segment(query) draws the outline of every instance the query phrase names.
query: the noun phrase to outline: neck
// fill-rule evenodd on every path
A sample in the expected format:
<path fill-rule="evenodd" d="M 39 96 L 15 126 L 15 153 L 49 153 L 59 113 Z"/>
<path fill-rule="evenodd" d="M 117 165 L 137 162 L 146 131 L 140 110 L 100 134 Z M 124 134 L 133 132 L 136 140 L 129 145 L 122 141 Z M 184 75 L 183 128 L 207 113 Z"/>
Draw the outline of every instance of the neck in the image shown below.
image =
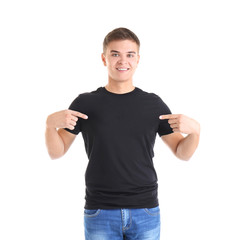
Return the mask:
<path fill-rule="evenodd" d="M 133 86 L 132 82 L 128 82 L 122 83 L 124 82 L 119 83 L 121 82 L 114 83 L 109 81 L 107 85 L 105 86 L 106 90 L 107 90 L 114 93 L 121 94 L 127 93 L 133 91 L 135 88 L 135 86 Z"/>

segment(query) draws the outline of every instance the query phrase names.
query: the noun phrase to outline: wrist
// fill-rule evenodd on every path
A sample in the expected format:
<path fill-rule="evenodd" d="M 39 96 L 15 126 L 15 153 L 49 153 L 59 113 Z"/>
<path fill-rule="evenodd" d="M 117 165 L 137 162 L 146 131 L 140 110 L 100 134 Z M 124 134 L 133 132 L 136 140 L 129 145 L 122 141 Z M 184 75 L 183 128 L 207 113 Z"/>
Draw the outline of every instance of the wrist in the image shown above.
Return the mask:
<path fill-rule="evenodd" d="M 196 124 L 196 125 L 194 129 L 193 130 L 192 134 L 198 136 L 199 138 L 200 134 L 200 125 L 197 121 Z"/>
<path fill-rule="evenodd" d="M 50 130 L 56 130 L 56 127 L 54 127 L 51 121 L 50 115 L 49 117 L 48 115 L 46 122 L 46 128 Z"/>

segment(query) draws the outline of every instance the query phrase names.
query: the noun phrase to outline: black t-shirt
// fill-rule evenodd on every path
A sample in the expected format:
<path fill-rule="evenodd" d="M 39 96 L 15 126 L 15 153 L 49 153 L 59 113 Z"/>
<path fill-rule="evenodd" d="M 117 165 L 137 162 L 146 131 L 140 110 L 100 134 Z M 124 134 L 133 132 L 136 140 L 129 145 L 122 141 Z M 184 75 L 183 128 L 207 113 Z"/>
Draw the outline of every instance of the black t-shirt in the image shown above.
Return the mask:
<path fill-rule="evenodd" d="M 80 94 L 68 108 L 88 115 L 88 119 L 79 118 L 74 130 L 65 129 L 74 134 L 81 132 L 84 140 L 86 152 L 89 160 L 85 175 L 86 190 L 85 201 L 86 199 L 85 208 L 90 209 L 142 208 L 149 208 L 158 206 L 158 190 L 157 175 L 153 163 L 154 152 L 153 150 L 157 132 L 160 136 L 172 133 L 172 129 L 169 125 L 167 120 L 160 120 L 159 116 L 165 114 L 172 114 L 167 106 L 158 95 L 146 92 L 137 87 L 130 92 L 122 94 L 118 94 L 110 92 L 104 87 L 99 87 L 97 90 Z"/>

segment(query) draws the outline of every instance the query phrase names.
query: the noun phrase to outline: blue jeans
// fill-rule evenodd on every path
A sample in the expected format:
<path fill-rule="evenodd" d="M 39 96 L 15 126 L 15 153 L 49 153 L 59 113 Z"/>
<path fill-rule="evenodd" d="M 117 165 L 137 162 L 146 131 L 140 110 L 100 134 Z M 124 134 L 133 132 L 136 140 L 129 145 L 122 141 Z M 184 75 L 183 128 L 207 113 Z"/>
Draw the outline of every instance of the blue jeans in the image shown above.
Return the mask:
<path fill-rule="evenodd" d="M 84 220 L 85 240 L 124 240 L 122 239 L 131 240 L 160 240 L 160 210 L 159 206 L 152 208 L 126 209 L 84 209 Z"/>

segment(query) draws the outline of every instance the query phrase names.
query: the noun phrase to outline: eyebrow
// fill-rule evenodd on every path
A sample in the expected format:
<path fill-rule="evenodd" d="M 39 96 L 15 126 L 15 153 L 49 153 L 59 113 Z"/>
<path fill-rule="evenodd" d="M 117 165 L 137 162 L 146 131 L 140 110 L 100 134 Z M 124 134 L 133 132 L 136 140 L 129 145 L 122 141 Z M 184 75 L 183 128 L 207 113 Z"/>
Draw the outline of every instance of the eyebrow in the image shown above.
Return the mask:
<path fill-rule="evenodd" d="M 116 53 L 120 53 L 120 52 L 115 50 L 111 50 L 111 54 L 112 52 Z M 134 51 L 129 51 L 126 53 L 131 53 L 136 54 L 136 52 Z"/>

